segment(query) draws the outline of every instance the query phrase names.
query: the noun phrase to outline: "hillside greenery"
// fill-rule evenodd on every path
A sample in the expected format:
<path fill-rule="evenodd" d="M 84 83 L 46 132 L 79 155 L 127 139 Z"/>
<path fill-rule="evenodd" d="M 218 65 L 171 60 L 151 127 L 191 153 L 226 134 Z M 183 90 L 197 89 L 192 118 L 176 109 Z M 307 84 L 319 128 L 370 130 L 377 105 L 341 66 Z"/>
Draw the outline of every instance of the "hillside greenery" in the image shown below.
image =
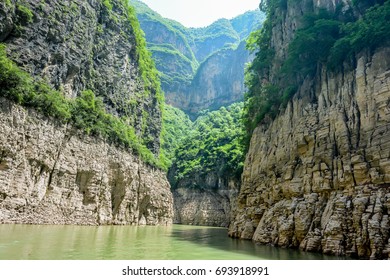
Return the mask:
<path fill-rule="evenodd" d="M 191 177 L 197 174 L 206 174 L 210 172 L 216 173 L 220 176 L 232 177 L 236 176 L 239 177 L 242 171 L 244 158 L 244 149 L 242 139 L 244 132 L 241 120 L 243 104 L 242 102 L 233 104 L 227 108 L 223 107 L 216 111 L 210 112 L 204 112 L 193 124 L 191 131 L 187 133 L 176 150 L 173 162 L 173 168 L 175 172 L 175 181 Z"/>
<path fill-rule="evenodd" d="M 248 89 L 245 96 L 244 117 L 245 126 L 248 140 L 254 128 L 261 122 L 266 122 L 276 116 L 281 108 L 285 107 L 296 92 L 298 87 L 304 79 L 313 77 L 321 67 L 326 67 L 334 71 L 341 71 L 345 61 L 349 62 L 354 59 L 355 55 L 364 50 L 372 51 L 383 44 L 387 43 L 390 36 L 390 30 L 388 26 L 390 19 L 390 0 L 366 1 L 354 1 L 354 8 L 362 13 L 355 17 L 356 11 L 343 9 L 340 5 L 334 14 L 321 9 L 318 13 L 307 14 L 303 17 L 301 27 L 296 33 L 288 48 L 288 53 L 285 61 L 275 61 L 275 54 L 271 46 L 272 27 L 276 26 L 281 17 L 277 13 L 285 12 L 288 2 L 293 0 L 269 0 L 262 2 L 261 7 L 268 15 L 262 29 L 252 33 L 248 41 L 248 49 L 256 53 L 253 61 L 246 71 L 246 84 Z M 281 65 L 271 70 L 272 65 Z"/>
<path fill-rule="evenodd" d="M 175 159 L 175 153 L 181 146 L 184 140 L 189 134 L 193 127 L 193 123 L 185 113 L 179 109 L 166 104 L 164 108 L 163 115 L 163 130 L 161 136 L 161 150 L 167 167 L 170 167 Z"/>

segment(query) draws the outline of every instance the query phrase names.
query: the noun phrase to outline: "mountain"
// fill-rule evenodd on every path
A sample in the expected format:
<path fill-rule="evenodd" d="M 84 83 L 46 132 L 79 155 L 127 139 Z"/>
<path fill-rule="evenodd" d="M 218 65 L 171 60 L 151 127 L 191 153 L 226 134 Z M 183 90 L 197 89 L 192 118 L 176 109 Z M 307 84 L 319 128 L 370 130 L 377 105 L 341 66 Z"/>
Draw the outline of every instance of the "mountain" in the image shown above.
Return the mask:
<path fill-rule="evenodd" d="M 164 90 L 167 103 L 183 110 L 194 119 L 201 110 L 208 109 L 216 109 L 243 99 L 244 85 L 243 75 L 245 64 L 250 61 L 249 53 L 245 48 L 244 41 L 251 31 L 259 27 L 264 19 L 264 15 L 259 11 L 250 11 L 231 20 L 221 19 L 204 28 L 187 28 L 175 21 L 164 18 L 149 8 L 142 2 L 135 0 L 130 1 L 135 7 L 141 27 L 146 35 L 146 40 L 156 62 L 156 67 L 160 72 L 162 89 Z"/>
<path fill-rule="evenodd" d="M 235 213 L 229 228 L 229 235 L 236 238 L 251 239 L 258 243 L 337 255 L 348 255 L 361 258 L 388 259 L 390 250 L 389 216 L 390 194 L 390 112 L 389 108 L 390 90 L 390 30 L 382 27 L 387 25 L 390 12 L 390 1 L 276 1 L 270 0 L 261 2 L 268 15 L 264 27 L 252 35 L 250 47 L 258 52 L 248 70 L 248 91 L 245 104 L 247 131 L 251 139 L 246 157 Z"/>
<path fill-rule="evenodd" d="M 159 159 L 163 100 L 156 69 L 149 53 L 133 9 L 125 0 L 56 1 L 9 0 L 0 2 L 0 116 L 0 222 L 67 224 L 168 224 L 172 222 L 172 196 Z"/>

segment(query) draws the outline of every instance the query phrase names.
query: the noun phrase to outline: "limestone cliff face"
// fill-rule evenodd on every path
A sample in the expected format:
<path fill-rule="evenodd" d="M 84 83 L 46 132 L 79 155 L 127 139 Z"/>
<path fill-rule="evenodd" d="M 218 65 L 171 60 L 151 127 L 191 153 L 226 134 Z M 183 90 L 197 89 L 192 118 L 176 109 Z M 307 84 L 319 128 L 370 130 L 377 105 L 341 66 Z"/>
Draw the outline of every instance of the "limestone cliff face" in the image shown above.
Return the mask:
<path fill-rule="evenodd" d="M 248 50 L 246 50 L 246 41 L 241 41 L 236 47 L 229 46 L 219 49 L 207 57 L 199 66 L 190 83 L 183 88 L 183 85 L 166 94 L 168 103 L 183 110 L 191 117 L 196 118 L 199 112 L 206 109 L 215 110 L 220 108 L 242 100 L 245 89 L 244 84 L 244 72 L 245 66 L 252 58 Z M 217 42 L 212 42 L 211 45 Z"/>
<path fill-rule="evenodd" d="M 349 255 L 365 258 L 390 258 L 390 222 L 389 218 L 390 192 L 390 48 L 384 47 L 374 53 L 364 52 L 357 55 L 356 64 L 339 73 L 332 73 L 324 69 L 312 80 L 306 80 L 286 109 L 269 125 L 260 125 L 255 129 L 246 159 L 235 218 L 229 229 L 229 236 L 253 240 L 260 243 L 289 247 L 298 247 L 303 250 L 320 252 L 339 255 Z M 274 42 L 280 57 L 284 55 L 284 46 L 295 30 L 285 26 L 274 32 Z M 323 1 L 305 1 L 313 7 L 321 6 Z M 288 10 L 287 16 L 299 12 L 299 10 Z"/>
<path fill-rule="evenodd" d="M 149 87 L 150 95 L 141 94 L 146 89 L 142 80 L 138 61 L 137 44 L 134 34 L 134 28 L 127 19 L 127 12 L 121 0 L 109 1 L 112 5 L 111 9 L 98 0 L 54 0 L 46 1 L 22 0 L 0 1 L 0 41 L 6 44 L 11 58 L 35 77 L 41 77 L 56 89 L 61 90 L 69 97 L 76 97 L 85 89 L 93 90 L 96 95 L 102 97 L 108 111 L 116 115 L 126 117 L 131 125 L 135 127 L 137 132 L 142 138 L 151 137 L 148 147 L 157 155 L 159 150 L 159 138 L 161 126 L 161 113 L 157 103 L 155 89 Z M 146 117 L 145 111 L 149 112 Z"/>
<path fill-rule="evenodd" d="M 195 115 L 201 110 L 206 108 L 210 110 L 218 109 L 222 106 L 230 105 L 232 102 L 236 102 L 242 100 L 245 89 L 244 84 L 244 69 L 246 64 L 251 60 L 249 53 L 246 49 L 246 43 L 244 40 L 236 49 L 228 48 L 221 50 L 212 55 L 201 64 L 191 84 L 188 89 L 188 99 L 181 104 L 186 106 L 186 112 L 190 115 Z"/>
<path fill-rule="evenodd" d="M 56 120 L 43 117 L 32 110 L 19 107 L 0 97 L 0 223 L 91 224 L 168 224 L 172 222 L 173 210 L 170 186 L 163 172 L 142 162 L 133 152 L 109 144 L 100 139 L 86 136 L 72 127 Z M 160 152 L 161 111 L 156 87 L 144 79 L 141 64 L 142 45 L 137 36 L 137 27 L 129 16 L 125 1 L 119 0 L 102 1 L 98 0 L 37 1 L 29 0 L 0 1 L 0 42 L 6 45 L 8 56 L 35 79 L 42 80 L 68 97 L 76 97 L 84 90 L 93 90 L 96 95 L 102 98 L 107 111 L 121 118 L 134 127 L 139 137 L 156 156 Z"/>
<path fill-rule="evenodd" d="M 172 223 L 172 197 L 169 184 L 164 173 L 141 162 L 137 157 L 126 151 L 112 146 L 99 139 L 84 136 L 70 126 L 60 125 L 54 121 L 42 117 L 34 112 L 12 104 L 1 98 L 0 122 L 0 223 L 69 224 L 94 225 L 108 224 L 163 225 Z"/>

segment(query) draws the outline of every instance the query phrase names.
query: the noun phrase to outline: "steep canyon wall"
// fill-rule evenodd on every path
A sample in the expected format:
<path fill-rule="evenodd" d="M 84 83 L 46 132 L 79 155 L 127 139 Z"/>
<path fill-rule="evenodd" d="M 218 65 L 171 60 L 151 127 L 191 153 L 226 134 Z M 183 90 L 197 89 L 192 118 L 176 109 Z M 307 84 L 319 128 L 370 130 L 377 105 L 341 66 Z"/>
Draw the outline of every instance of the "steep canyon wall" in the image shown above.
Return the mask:
<path fill-rule="evenodd" d="M 31 108 L 23 108 L 0 96 L 0 223 L 67 224 L 97 225 L 102 224 L 118 224 L 151 225 L 172 223 L 173 201 L 169 184 L 163 171 L 143 162 L 134 150 L 109 143 L 99 137 L 87 136 L 82 130 L 78 130 L 70 123 L 46 117 Z M 157 157 L 160 149 L 161 111 L 159 89 L 151 78 L 145 47 L 140 39 L 135 17 L 131 18 L 131 8 L 122 0 L 102 1 L 98 0 L 40 1 L 10 1 L 0 1 L 0 42 L 5 45 L 8 57 L 35 80 L 43 82 L 62 93 L 69 99 L 77 97 L 85 90 L 91 90 L 102 100 L 107 111 L 132 127 L 142 143 Z"/>
<path fill-rule="evenodd" d="M 236 199 L 238 194 L 240 183 L 236 180 L 232 178 L 221 178 L 211 172 L 205 176 L 210 180 L 202 178 L 200 184 L 203 188 L 191 188 L 191 186 L 196 179 L 192 178 L 194 181 L 188 182 L 182 182 L 182 186 L 177 187 L 173 190 L 174 208 L 174 223 L 196 225 L 202 225 L 224 227 L 228 227 L 232 218 L 236 204 Z M 212 181 L 213 187 L 207 185 Z M 215 187 L 214 181 L 217 181 L 217 187 Z"/>
<path fill-rule="evenodd" d="M 268 125 L 259 125 L 254 131 L 246 159 L 235 217 L 229 228 L 229 236 L 248 239 L 261 243 L 338 255 L 348 255 L 364 258 L 390 258 L 390 223 L 389 219 L 390 199 L 390 47 L 381 47 L 374 52 L 364 51 L 356 55 L 356 65 L 349 65 L 341 71 L 335 73 L 324 69 L 313 79 L 305 81 L 285 110 Z M 303 13 L 296 5 L 287 10 L 281 24 L 273 28 L 273 41 L 278 58 L 285 56 L 286 46 L 293 36 L 297 25 L 296 16 Z M 304 1 L 301 6 L 310 10 L 324 7 L 331 11 L 338 4 L 321 1 Z"/>
<path fill-rule="evenodd" d="M 258 127 L 253 135 L 242 178 L 242 186 L 238 201 L 238 211 L 234 222 L 230 227 L 229 235 L 287 247 L 292 246 L 311 251 L 320 251 L 339 255 L 348 254 L 364 257 L 387 257 L 389 250 L 390 227 L 389 220 L 390 192 L 390 58 L 390 48 L 379 50 L 372 58 L 365 55 L 361 57 L 355 70 L 348 73 L 330 76 L 323 73 L 319 88 L 311 89 L 309 84 L 300 91 L 313 90 L 319 102 L 314 104 L 308 102 L 307 98 L 295 98 L 284 114 L 280 115 L 269 127 Z"/>
<path fill-rule="evenodd" d="M 145 164 L 130 152 L 108 144 L 102 140 L 84 135 L 70 126 L 61 125 L 34 112 L 15 105 L 1 98 L 0 122 L 0 223 L 66 224 L 96 225 L 101 224 L 126 224 L 143 225 L 170 224 L 172 220 L 172 197 L 169 184 L 163 171 L 156 169 Z"/>

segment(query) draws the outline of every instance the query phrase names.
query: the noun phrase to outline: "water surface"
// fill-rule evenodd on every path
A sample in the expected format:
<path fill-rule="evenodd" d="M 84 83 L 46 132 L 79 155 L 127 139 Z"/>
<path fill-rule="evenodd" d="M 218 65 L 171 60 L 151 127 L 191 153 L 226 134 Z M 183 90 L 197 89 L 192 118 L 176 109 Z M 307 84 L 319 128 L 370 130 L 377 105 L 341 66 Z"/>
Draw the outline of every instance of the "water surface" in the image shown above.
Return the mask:
<path fill-rule="evenodd" d="M 97 227 L 81 226 L 27 225 L 0 225 L 0 259 L 16 260 L 20 259 L 27 260 L 33 259 L 44 260 L 81 260 L 85 259 L 96 260 L 172 260 L 207 259 L 211 260 L 280 259 L 286 260 L 293 259 L 335 259 L 335 257 L 324 256 L 319 254 L 301 252 L 296 250 L 277 248 L 269 246 L 257 245 L 250 241 L 233 239 L 227 237 L 227 230 L 223 228 L 178 225 L 168 226 L 145 226 L 141 227 L 131 226 L 101 226 Z"/>

